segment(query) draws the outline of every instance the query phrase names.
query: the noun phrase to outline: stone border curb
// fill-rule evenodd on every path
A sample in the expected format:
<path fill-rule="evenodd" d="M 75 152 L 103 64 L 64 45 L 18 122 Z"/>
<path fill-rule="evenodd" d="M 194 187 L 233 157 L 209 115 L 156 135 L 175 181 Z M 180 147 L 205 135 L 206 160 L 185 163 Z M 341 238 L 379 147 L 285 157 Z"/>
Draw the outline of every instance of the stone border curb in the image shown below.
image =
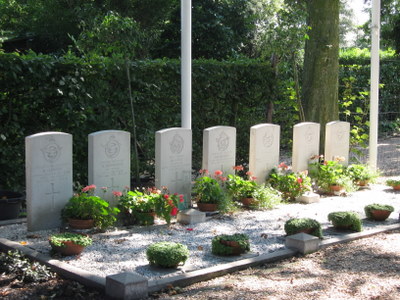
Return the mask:
<path fill-rule="evenodd" d="M 0 238 L 0 249 L 7 251 L 10 250 L 17 250 L 19 251 L 28 257 L 37 261 L 49 267 L 53 271 L 64 277 L 77 281 L 87 286 L 93 287 L 95 288 L 105 290 L 105 278 L 95 275 L 91 274 L 91 273 L 72 266 L 66 263 L 59 261 L 48 256 L 40 253 L 30 248 L 24 246 L 16 242 L 10 241 L 6 239 Z"/>
<path fill-rule="evenodd" d="M 284 249 L 250 258 L 240 260 L 211 267 L 160 279 L 150 279 L 148 282 L 148 292 L 151 293 L 159 291 L 169 286 L 186 286 L 197 282 L 211 279 L 229 273 L 265 263 L 273 262 L 294 256 L 299 252 L 296 250 Z M 79 282 L 85 285 L 105 291 L 106 281 L 105 277 L 94 275 L 89 272 L 79 269 L 68 264 L 51 258 L 32 249 L 15 242 L 0 237 L 0 249 L 5 251 L 12 250 L 18 250 L 27 256 L 44 264 L 62 276 Z M 364 232 L 347 234 L 341 237 L 333 238 L 320 242 L 319 250 L 332 245 L 355 240 L 371 236 L 377 234 L 395 230 L 400 230 L 400 223 L 386 226 L 385 228 L 372 229 Z"/>

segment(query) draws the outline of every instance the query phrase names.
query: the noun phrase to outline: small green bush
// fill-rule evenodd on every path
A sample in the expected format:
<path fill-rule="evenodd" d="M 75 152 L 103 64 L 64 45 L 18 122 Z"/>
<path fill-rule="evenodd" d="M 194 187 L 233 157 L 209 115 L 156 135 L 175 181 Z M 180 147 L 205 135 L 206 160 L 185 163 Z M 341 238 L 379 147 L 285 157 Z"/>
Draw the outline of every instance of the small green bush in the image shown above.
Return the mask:
<path fill-rule="evenodd" d="M 317 221 L 313 219 L 309 218 L 293 218 L 285 222 L 284 229 L 287 235 L 292 235 L 301 232 L 303 232 L 303 230 L 312 229 L 312 230 L 309 234 L 322 238 L 322 231 L 321 224 Z"/>
<path fill-rule="evenodd" d="M 234 248 L 224 244 L 220 242 L 222 241 L 226 241 L 237 242 L 240 246 L 240 251 L 238 252 L 243 253 L 249 251 L 250 249 L 249 237 L 245 234 L 234 234 L 232 235 L 219 235 L 213 238 L 212 241 L 212 253 L 216 255 L 226 256 L 238 254 L 234 252 Z"/>
<path fill-rule="evenodd" d="M 358 214 L 357 213 L 344 211 L 345 212 L 333 212 L 328 215 L 328 220 L 331 221 L 334 226 L 335 227 L 339 229 L 350 229 L 359 232 L 363 231 L 362 230 L 362 222 Z"/>
<path fill-rule="evenodd" d="M 55 234 L 50 237 L 50 243 L 58 247 L 66 247 L 65 243 L 63 242 L 69 241 L 73 242 L 75 244 L 86 247 L 87 246 L 91 245 L 93 241 L 92 240 L 91 238 L 85 235 L 77 233 L 65 232 L 63 233 Z"/>
<path fill-rule="evenodd" d="M 170 268 L 177 267 L 180 263 L 184 264 L 189 257 L 189 252 L 188 248 L 184 245 L 179 243 L 169 242 L 159 242 L 151 245 L 147 248 L 146 253 L 147 258 L 152 265 L 157 265 L 161 267 Z"/>
<path fill-rule="evenodd" d="M 390 205 L 387 205 L 374 203 L 366 206 L 364 208 L 365 213 L 368 219 L 372 219 L 372 216 L 371 211 L 376 210 L 384 210 L 392 212 L 394 211 L 394 207 Z"/>

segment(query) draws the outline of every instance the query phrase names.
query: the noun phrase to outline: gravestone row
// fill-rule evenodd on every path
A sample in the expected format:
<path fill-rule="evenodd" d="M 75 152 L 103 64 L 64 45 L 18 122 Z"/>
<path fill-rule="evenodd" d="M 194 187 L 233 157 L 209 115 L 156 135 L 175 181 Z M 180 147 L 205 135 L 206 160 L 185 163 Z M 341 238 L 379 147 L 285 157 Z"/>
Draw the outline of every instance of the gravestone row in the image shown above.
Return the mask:
<path fill-rule="evenodd" d="M 61 223 L 60 212 L 72 195 L 72 135 L 60 132 L 45 132 L 26 137 L 26 175 L 28 230 L 33 231 L 58 227 Z M 95 193 L 116 206 L 112 191 L 122 191 L 130 188 L 130 132 L 114 130 L 105 130 L 89 134 L 88 182 L 98 187 Z M 185 202 L 178 208 L 183 209 L 190 206 L 192 175 L 192 130 L 182 128 L 168 128 L 156 132 L 155 159 L 155 183 L 158 188 L 166 186 L 170 193 L 179 193 L 184 195 Z M 262 183 L 270 171 L 279 164 L 280 134 L 280 126 L 272 124 L 258 124 L 250 128 L 249 171 L 256 177 L 257 182 Z M 225 176 L 234 173 L 236 150 L 236 128 L 228 126 L 216 126 L 204 129 L 203 140 L 203 153 L 202 168 L 208 170 L 211 174 L 218 170 L 224 171 Z M 310 156 L 319 154 L 319 124 L 308 122 L 295 125 L 293 129 L 293 147 L 292 166 L 294 171 L 306 170 Z M 344 164 L 348 163 L 350 123 L 337 121 L 327 124 L 326 129 L 325 158 L 334 159 L 337 155 L 345 158 Z"/>

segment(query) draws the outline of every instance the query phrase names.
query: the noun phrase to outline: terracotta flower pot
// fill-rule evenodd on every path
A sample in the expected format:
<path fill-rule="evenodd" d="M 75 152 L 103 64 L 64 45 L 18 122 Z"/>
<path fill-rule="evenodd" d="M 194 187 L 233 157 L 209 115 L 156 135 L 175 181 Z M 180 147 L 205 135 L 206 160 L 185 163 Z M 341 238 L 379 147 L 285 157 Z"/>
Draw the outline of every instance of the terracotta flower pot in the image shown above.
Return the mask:
<path fill-rule="evenodd" d="M 370 211 L 372 219 L 378 221 L 383 221 L 387 219 L 390 216 L 391 212 L 392 211 L 384 210 L 372 210 Z"/>
<path fill-rule="evenodd" d="M 85 247 L 74 243 L 70 241 L 65 241 L 62 243 L 66 246 L 57 246 L 53 244 L 50 241 L 50 244 L 53 250 L 65 256 L 79 255 L 83 251 Z"/>
<path fill-rule="evenodd" d="M 331 191 L 334 192 L 339 192 L 343 190 L 344 188 L 342 186 L 338 185 L 331 185 L 330 188 Z"/>
<path fill-rule="evenodd" d="M 94 220 L 92 219 L 87 220 L 73 219 L 68 219 L 68 222 L 69 226 L 75 229 L 90 229 L 94 227 Z"/>
<path fill-rule="evenodd" d="M 241 201 L 243 205 L 243 206 L 247 207 L 251 206 L 254 202 L 254 199 L 251 197 L 245 197 L 247 198 L 242 198 Z"/>
<path fill-rule="evenodd" d="M 218 209 L 218 204 L 214 203 L 202 203 L 198 202 L 197 205 L 198 209 L 201 211 L 206 212 L 210 212 L 217 211 Z"/>
<path fill-rule="evenodd" d="M 400 190 L 400 184 L 398 185 L 394 185 L 392 186 L 394 190 Z"/>
<path fill-rule="evenodd" d="M 368 185 L 369 183 L 369 181 L 367 180 L 359 180 L 361 181 L 357 181 L 356 184 L 361 187 L 364 187 Z"/>

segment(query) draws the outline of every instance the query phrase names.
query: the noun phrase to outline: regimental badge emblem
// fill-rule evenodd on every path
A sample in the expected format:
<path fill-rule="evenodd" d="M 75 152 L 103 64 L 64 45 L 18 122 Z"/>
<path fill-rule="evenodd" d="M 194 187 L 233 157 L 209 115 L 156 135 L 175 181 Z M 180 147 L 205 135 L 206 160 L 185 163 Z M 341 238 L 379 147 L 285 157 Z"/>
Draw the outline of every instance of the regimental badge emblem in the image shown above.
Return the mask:
<path fill-rule="evenodd" d="M 265 148 L 269 148 L 271 147 L 273 143 L 274 137 L 272 132 L 266 132 L 263 138 L 263 143 Z"/>
<path fill-rule="evenodd" d="M 308 127 L 305 134 L 305 139 L 307 143 L 311 143 L 313 140 L 313 132 L 311 127 Z"/>
<path fill-rule="evenodd" d="M 41 149 L 43 155 L 45 160 L 51 163 L 53 163 L 57 161 L 60 157 L 62 150 L 62 148 L 58 145 L 53 137 L 50 137 L 46 146 L 42 148 Z"/>
<path fill-rule="evenodd" d="M 121 146 L 120 144 L 114 135 L 112 135 L 107 142 L 104 147 L 105 149 L 105 155 L 110 159 L 116 158 L 119 155 Z"/>
<path fill-rule="evenodd" d="M 170 143 L 170 149 L 173 154 L 180 154 L 182 151 L 184 147 L 184 140 L 179 134 L 175 134 L 173 137 L 171 142 Z"/>
<path fill-rule="evenodd" d="M 227 150 L 229 146 L 230 140 L 229 136 L 224 132 L 223 131 L 217 139 L 216 138 L 218 151 L 225 151 Z"/>

